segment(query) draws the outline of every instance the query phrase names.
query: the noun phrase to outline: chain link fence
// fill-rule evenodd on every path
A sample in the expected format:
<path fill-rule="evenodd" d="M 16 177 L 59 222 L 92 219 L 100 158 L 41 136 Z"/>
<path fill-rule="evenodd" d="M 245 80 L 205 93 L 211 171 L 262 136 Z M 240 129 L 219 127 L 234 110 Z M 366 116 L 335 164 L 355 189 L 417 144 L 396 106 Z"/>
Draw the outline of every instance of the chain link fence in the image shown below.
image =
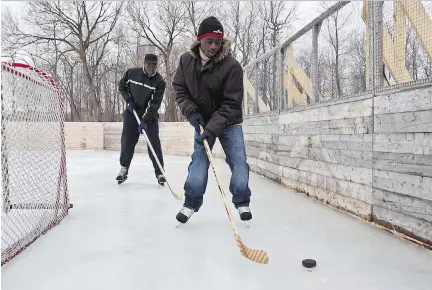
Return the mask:
<path fill-rule="evenodd" d="M 404 87 L 408 87 L 422 83 L 432 82 L 432 2 L 414 0 L 410 1 L 340 1 L 330 7 L 322 14 L 278 46 L 250 63 L 244 67 L 244 78 L 245 90 L 244 111 L 245 115 L 250 115 L 281 111 L 296 107 L 364 94 Z"/>

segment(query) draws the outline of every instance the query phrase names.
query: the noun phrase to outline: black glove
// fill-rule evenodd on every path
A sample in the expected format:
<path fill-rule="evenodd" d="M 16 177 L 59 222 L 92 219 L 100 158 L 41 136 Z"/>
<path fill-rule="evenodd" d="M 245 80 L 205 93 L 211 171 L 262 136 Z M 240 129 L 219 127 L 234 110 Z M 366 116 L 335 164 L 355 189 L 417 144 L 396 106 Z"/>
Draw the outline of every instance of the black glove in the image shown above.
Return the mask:
<path fill-rule="evenodd" d="M 138 130 L 140 134 L 143 134 L 143 132 L 141 131 L 145 130 L 143 131 L 147 131 L 147 123 L 143 120 L 142 119 L 139 125 Z"/>
<path fill-rule="evenodd" d="M 133 111 L 135 108 L 135 103 L 133 99 L 131 98 L 127 103 L 127 110 L 131 112 L 132 114 L 133 112 Z"/>
<path fill-rule="evenodd" d="M 204 140 L 207 139 L 208 143 L 211 144 L 215 142 L 215 137 L 210 131 L 206 130 L 202 133 L 202 134 L 199 139 L 199 142 L 203 143 Z"/>
<path fill-rule="evenodd" d="M 189 115 L 188 120 L 189 123 L 194 127 L 196 132 L 199 134 L 201 133 L 199 124 L 200 125 L 203 127 L 205 126 L 204 121 L 204 120 L 201 114 L 197 112 L 193 112 L 193 113 Z"/>

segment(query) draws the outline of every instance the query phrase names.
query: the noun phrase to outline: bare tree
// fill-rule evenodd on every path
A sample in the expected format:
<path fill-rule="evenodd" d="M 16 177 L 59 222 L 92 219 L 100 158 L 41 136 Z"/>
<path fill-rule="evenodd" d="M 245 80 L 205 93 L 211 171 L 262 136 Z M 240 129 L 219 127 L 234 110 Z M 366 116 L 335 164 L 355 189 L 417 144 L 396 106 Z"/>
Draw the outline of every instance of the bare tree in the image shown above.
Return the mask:
<path fill-rule="evenodd" d="M 161 72 L 167 83 L 163 108 L 166 121 L 177 121 L 183 119 L 175 103 L 175 95 L 172 85 L 172 78 L 177 66 L 180 55 L 189 49 L 190 42 L 195 40 L 199 25 L 204 18 L 211 16 L 217 16 L 225 28 L 226 37 L 233 41 L 232 52 L 243 66 L 278 45 L 289 32 L 296 18 L 298 3 L 273 1 L 263 2 L 244 1 L 218 2 L 189 1 L 179 2 L 163 1 L 155 2 L 130 2 L 126 4 L 113 2 L 62 2 L 28 2 L 24 20 L 20 23 L 13 19 L 7 11 L 2 12 L 2 56 L 27 60 L 42 68 L 52 75 L 63 89 L 68 103 L 68 120 L 77 121 L 121 121 L 121 113 L 125 105 L 118 91 L 118 81 L 124 72 L 132 66 L 142 66 L 144 52 L 155 52 L 159 55 Z M 273 57 L 260 64 L 260 68 L 251 71 L 250 80 L 257 89 L 261 98 L 273 111 L 278 105 L 276 92 L 280 75 L 277 72 L 278 60 Z M 424 71 L 420 67 L 421 57 L 415 59 L 419 71 Z M 327 58 L 319 61 L 326 68 Z M 258 78 L 251 78 L 252 73 L 259 73 Z"/>
<path fill-rule="evenodd" d="M 350 81 L 348 86 L 350 89 L 349 94 L 355 94 L 361 92 L 365 92 L 366 88 L 366 55 L 364 50 L 365 36 L 364 34 L 357 31 L 352 33 L 352 36 L 349 41 L 349 55 L 351 67 L 349 77 Z"/>
<path fill-rule="evenodd" d="M 277 46 L 282 39 L 284 32 L 292 27 L 292 23 L 296 17 L 296 13 L 298 6 L 298 2 L 295 2 L 288 8 L 287 4 L 292 2 L 274 1 L 263 2 L 260 8 L 261 17 L 265 25 L 262 27 L 261 44 L 262 52 L 265 53 L 267 49 L 271 49 Z M 278 104 L 277 87 L 277 80 L 278 76 L 277 71 L 277 59 L 273 56 L 271 59 L 271 64 L 264 62 L 262 70 L 263 74 L 262 77 L 261 88 L 262 96 L 264 103 L 268 105 L 271 110 L 277 109 Z M 270 88 L 267 83 L 272 83 Z"/>
<path fill-rule="evenodd" d="M 184 4 L 187 11 L 187 17 L 189 21 L 189 25 L 187 27 L 187 32 L 186 37 L 190 36 L 193 40 L 198 33 L 198 29 L 199 25 L 203 19 L 211 15 L 215 15 L 217 10 L 220 3 L 214 2 L 192 1 L 185 1 Z"/>
<path fill-rule="evenodd" d="M 339 10 L 334 13 L 328 18 L 323 23 L 326 30 L 323 34 L 323 36 L 330 45 L 332 49 L 332 53 L 334 61 L 333 66 L 333 71 L 334 75 L 331 76 L 334 78 L 335 85 L 335 89 L 331 92 L 339 97 L 343 95 L 343 91 L 341 81 L 344 76 L 341 76 L 342 64 L 342 57 L 349 53 L 349 49 L 347 49 L 347 45 L 351 36 L 351 33 L 348 33 L 345 29 L 348 25 L 350 20 L 352 20 L 352 16 L 356 9 L 353 9 L 353 6 L 350 6 L 351 9 L 345 9 Z M 321 2 L 321 4 L 324 8 L 328 8 L 329 4 L 325 2 Z"/>
<path fill-rule="evenodd" d="M 162 56 L 163 60 L 165 79 L 167 84 L 165 94 L 167 99 L 165 113 L 165 121 L 177 121 L 177 117 L 175 101 L 175 94 L 172 85 L 172 79 L 175 69 L 171 59 L 172 51 L 176 40 L 180 35 L 186 31 L 186 22 L 187 10 L 185 6 L 182 2 L 159 1 L 157 5 L 149 2 L 130 2 L 127 9 L 133 23 L 132 29 L 141 37 L 145 39 L 159 51 Z"/>
<path fill-rule="evenodd" d="M 229 1 L 227 7 L 227 11 L 229 22 L 228 20 L 226 26 L 227 36 L 231 39 L 233 43 L 233 47 L 232 52 L 234 57 L 238 58 L 238 49 L 240 36 L 240 32 L 242 29 L 241 16 L 245 7 L 238 1 Z"/>
<path fill-rule="evenodd" d="M 46 43 L 55 45 L 57 54 L 61 48 L 61 54 L 73 53 L 78 56 L 82 64 L 85 79 L 87 83 L 88 93 L 91 97 L 91 112 L 94 112 L 94 118 L 98 121 L 102 120 L 103 112 L 101 101 L 100 92 L 97 87 L 95 77 L 98 71 L 100 65 L 107 51 L 107 46 L 112 40 L 111 34 L 117 22 L 123 3 L 102 2 L 28 2 L 28 10 L 26 22 L 33 27 L 32 31 L 25 31 L 15 23 L 11 25 L 15 30 L 7 30 L 6 37 L 15 40 L 14 46 L 24 48 L 33 45 Z"/>
<path fill-rule="evenodd" d="M 296 18 L 296 13 L 298 8 L 299 2 L 269 1 L 268 2 L 264 2 L 264 4 L 261 11 L 262 17 L 267 28 L 270 32 L 268 36 L 269 43 L 272 48 L 278 45 L 284 33 L 292 27 L 292 23 Z M 292 3 L 290 7 L 287 7 L 287 3 Z"/>
<path fill-rule="evenodd" d="M 259 13 L 258 6 L 255 2 L 251 1 L 251 2 L 246 3 L 244 9 L 240 15 L 241 27 L 239 32 L 238 39 L 238 43 L 237 47 L 242 56 L 241 63 L 243 66 L 249 63 L 256 55 L 254 52 L 258 50 L 257 40 L 259 37 L 260 30 L 256 28 L 259 26 L 260 20 L 258 16 Z"/>

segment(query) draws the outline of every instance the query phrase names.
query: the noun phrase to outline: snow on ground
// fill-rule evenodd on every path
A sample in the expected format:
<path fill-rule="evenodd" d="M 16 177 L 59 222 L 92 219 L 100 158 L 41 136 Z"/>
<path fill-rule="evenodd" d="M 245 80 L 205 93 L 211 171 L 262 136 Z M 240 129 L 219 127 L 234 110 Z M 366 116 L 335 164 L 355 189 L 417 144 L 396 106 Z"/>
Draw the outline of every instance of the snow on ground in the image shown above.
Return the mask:
<path fill-rule="evenodd" d="M 64 221 L 2 268 L 2 290 L 61 290 L 159 289 L 216 290 L 245 289 L 252 290 L 291 289 L 307 290 L 311 289 L 352 290 L 403 289 L 430 290 L 432 283 L 432 252 L 387 233 L 359 219 L 340 212 L 252 173 L 250 186 L 253 192 L 251 208 L 254 216 L 250 229 L 240 223 L 237 213 L 233 211 L 243 241 L 249 248 L 261 248 L 268 252 L 270 260 L 268 265 L 256 264 L 243 257 L 238 249 L 211 170 L 203 207 L 187 224 L 176 228 L 175 216 L 181 207 L 181 202 L 174 199 L 166 187 L 158 187 L 148 155 L 136 154 L 127 181 L 119 187 L 115 179 L 119 169 L 119 152 L 95 151 L 73 151 L 67 153 L 67 163 L 70 198 L 74 206 Z M 177 190 L 182 190 L 190 157 L 165 156 L 167 176 Z M 230 170 L 223 160 L 217 160 L 217 169 L 228 195 Z M 311 273 L 301 266 L 301 261 L 306 258 L 316 259 L 318 266 Z"/>

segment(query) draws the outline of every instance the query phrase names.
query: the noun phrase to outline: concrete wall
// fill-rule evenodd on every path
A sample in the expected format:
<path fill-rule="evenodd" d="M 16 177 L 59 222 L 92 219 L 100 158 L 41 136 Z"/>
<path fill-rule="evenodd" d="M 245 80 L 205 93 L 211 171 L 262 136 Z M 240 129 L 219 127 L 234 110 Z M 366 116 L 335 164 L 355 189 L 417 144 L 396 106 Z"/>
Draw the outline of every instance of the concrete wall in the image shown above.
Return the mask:
<path fill-rule="evenodd" d="M 379 95 L 374 98 L 374 131 L 373 154 L 374 160 L 373 189 L 373 219 L 384 224 L 390 222 L 396 229 L 410 234 L 421 240 L 428 240 L 432 245 L 432 87 L 422 89 L 399 92 L 383 95 Z"/>
<path fill-rule="evenodd" d="M 335 207 L 398 230 L 432 245 L 432 88 L 429 87 L 374 96 L 370 95 L 300 108 L 278 114 L 248 117 L 245 122 L 245 136 L 250 164 L 252 169 L 257 172 Z"/>
<path fill-rule="evenodd" d="M 368 219 L 371 217 L 372 183 L 372 100 L 371 95 L 359 98 L 312 106 L 277 115 L 248 118 L 245 123 L 245 136 L 250 163 L 252 169 L 297 190 L 305 193 L 333 206 L 337 207 Z"/>
<path fill-rule="evenodd" d="M 84 150 L 100 150 L 104 149 L 104 123 L 88 122 L 65 122 L 65 146 L 67 151 L 71 149 L 75 150 L 79 149 Z"/>
<path fill-rule="evenodd" d="M 106 123 L 90 122 L 65 122 L 65 136 L 66 150 L 103 150 L 120 151 L 122 126 L 121 122 Z M 193 151 L 193 135 L 194 129 L 189 124 L 184 122 L 174 123 L 168 123 L 160 122 L 160 138 L 164 155 L 191 155 Z M 148 153 L 146 139 L 143 137 L 139 139 L 135 152 L 140 153 Z M 223 157 L 224 155 L 219 142 L 216 142 L 213 153 L 215 157 Z"/>

